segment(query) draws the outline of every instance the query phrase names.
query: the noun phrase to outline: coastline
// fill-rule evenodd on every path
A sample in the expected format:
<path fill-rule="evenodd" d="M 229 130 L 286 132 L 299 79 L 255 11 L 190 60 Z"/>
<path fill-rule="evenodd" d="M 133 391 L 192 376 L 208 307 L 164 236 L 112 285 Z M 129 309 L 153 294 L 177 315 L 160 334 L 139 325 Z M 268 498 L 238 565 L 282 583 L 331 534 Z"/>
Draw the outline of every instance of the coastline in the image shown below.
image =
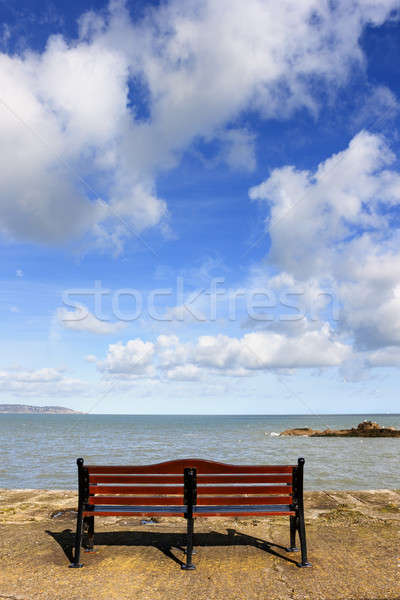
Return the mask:
<path fill-rule="evenodd" d="M 196 571 L 187 574 L 180 569 L 185 541 L 185 522 L 183 518 L 165 517 L 149 523 L 139 518 L 97 517 L 95 540 L 97 551 L 93 554 L 83 554 L 84 570 L 68 569 L 75 529 L 77 495 L 75 491 L 58 490 L 0 489 L 0 562 L 0 600 L 83 600 L 137 599 L 142 600 L 193 600 L 301 600 L 394 600 L 400 597 L 398 540 L 400 536 L 400 490 L 325 491 L 305 492 L 305 512 L 309 555 L 313 569 L 298 569 L 296 565 L 298 555 L 284 552 L 289 540 L 288 518 L 205 518 L 196 520 L 194 541 L 197 552 L 195 557 Z"/>

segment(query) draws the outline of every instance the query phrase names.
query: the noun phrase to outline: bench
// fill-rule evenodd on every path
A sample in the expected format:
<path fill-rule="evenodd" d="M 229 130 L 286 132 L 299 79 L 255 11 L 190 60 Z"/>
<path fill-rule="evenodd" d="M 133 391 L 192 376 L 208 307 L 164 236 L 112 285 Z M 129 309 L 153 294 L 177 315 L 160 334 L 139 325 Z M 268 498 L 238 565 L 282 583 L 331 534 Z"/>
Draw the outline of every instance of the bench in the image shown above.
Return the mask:
<path fill-rule="evenodd" d="M 80 561 L 80 553 L 83 542 L 85 551 L 94 551 L 94 520 L 96 516 L 181 516 L 187 520 L 187 536 L 186 563 L 181 568 L 190 570 L 195 568 L 192 562 L 194 517 L 211 517 L 278 516 L 285 515 L 290 517 L 290 546 L 287 551 L 296 552 L 296 531 L 299 537 L 301 550 L 300 567 L 308 567 L 304 516 L 303 497 L 303 479 L 304 459 L 299 457 L 297 465 L 234 465 L 200 459 L 173 460 L 156 464 L 136 466 L 85 465 L 82 458 L 77 458 L 79 494 L 76 533 L 73 561 L 69 567 L 78 568 L 83 566 Z"/>

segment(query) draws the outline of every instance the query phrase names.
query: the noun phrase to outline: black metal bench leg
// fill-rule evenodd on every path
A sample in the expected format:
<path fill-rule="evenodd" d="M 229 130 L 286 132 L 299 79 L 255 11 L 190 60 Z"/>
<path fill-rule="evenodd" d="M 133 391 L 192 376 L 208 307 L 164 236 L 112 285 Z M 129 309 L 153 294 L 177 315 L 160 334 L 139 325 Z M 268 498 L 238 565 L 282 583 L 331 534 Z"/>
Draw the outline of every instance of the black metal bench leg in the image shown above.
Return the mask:
<path fill-rule="evenodd" d="M 181 569 L 188 570 L 194 570 L 196 566 L 192 564 L 193 543 L 193 539 L 194 521 L 193 517 L 187 517 L 187 537 L 186 560 L 186 564 L 182 565 Z"/>
<path fill-rule="evenodd" d="M 85 517 L 84 522 L 84 529 L 86 529 L 86 533 L 85 548 L 84 547 L 85 552 L 94 552 L 94 516 L 90 516 L 92 517 Z"/>
<path fill-rule="evenodd" d="M 294 526 L 294 531 L 298 531 L 300 540 L 301 554 L 301 562 L 297 564 L 300 567 L 311 567 L 312 565 L 308 562 L 307 557 L 306 535 L 305 531 L 304 512 L 303 485 L 303 475 L 305 459 L 303 458 L 299 458 L 298 463 L 293 472 L 293 494 L 295 502 L 294 503 L 296 507 L 296 515 L 294 518 L 294 524 L 291 516 L 291 545 L 292 543 L 292 531 Z"/>
<path fill-rule="evenodd" d="M 312 565 L 307 560 L 307 556 L 306 535 L 305 531 L 304 514 L 297 517 L 298 528 L 300 540 L 301 552 L 301 563 L 297 563 L 299 567 L 311 567 Z"/>
<path fill-rule="evenodd" d="M 80 551 L 82 543 L 83 523 L 82 513 L 82 509 L 78 509 L 77 524 L 75 540 L 75 545 L 73 562 L 69 565 L 71 569 L 72 568 L 80 568 L 84 566 L 80 562 Z"/>
<path fill-rule="evenodd" d="M 290 516 L 290 547 L 286 549 L 289 552 L 296 552 L 299 550 L 296 546 L 296 533 L 297 529 L 296 520 L 296 516 Z"/>
<path fill-rule="evenodd" d="M 69 566 L 72 568 L 80 568 L 83 566 L 80 562 L 80 554 L 82 542 L 83 526 L 83 512 L 84 502 L 87 502 L 88 492 L 88 473 L 87 468 L 84 468 L 84 462 L 83 458 L 77 458 L 78 474 L 78 479 L 79 489 L 78 500 L 77 523 L 75 541 L 75 545 L 73 561 Z"/>

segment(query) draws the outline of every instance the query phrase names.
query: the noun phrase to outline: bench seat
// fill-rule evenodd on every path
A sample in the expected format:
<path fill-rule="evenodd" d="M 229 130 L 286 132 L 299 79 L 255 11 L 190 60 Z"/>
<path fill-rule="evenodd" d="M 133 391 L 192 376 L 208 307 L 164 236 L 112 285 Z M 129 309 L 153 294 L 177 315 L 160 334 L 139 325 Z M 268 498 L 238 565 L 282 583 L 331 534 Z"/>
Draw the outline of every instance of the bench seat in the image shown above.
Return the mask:
<path fill-rule="evenodd" d="M 193 516 L 207 516 L 219 514 L 234 513 L 246 513 L 246 517 L 253 514 L 264 515 L 274 515 L 276 514 L 295 515 L 295 511 L 291 510 L 291 505 L 249 505 L 241 506 L 233 505 L 231 506 L 228 505 L 224 506 L 197 506 L 193 507 Z M 94 515 L 101 516 L 118 516 L 114 513 L 121 513 L 122 515 L 138 513 L 151 516 L 168 513 L 175 515 L 185 516 L 187 512 L 186 508 L 181 506 L 131 506 L 107 505 L 105 506 L 95 506 L 92 511 L 84 511 L 83 516 L 89 517 Z"/>
<path fill-rule="evenodd" d="M 169 461 L 152 465 L 86 465 L 81 458 L 77 460 L 78 470 L 79 496 L 74 558 L 71 567 L 81 567 L 80 552 L 83 541 L 88 552 L 94 548 L 94 518 L 100 516 L 139 516 L 143 517 L 166 516 L 180 516 L 187 520 L 187 541 L 186 563 L 182 568 L 193 569 L 192 558 L 194 519 L 202 517 L 290 516 L 290 551 L 296 551 L 295 540 L 297 531 L 300 541 L 302 558 L 299 566 L 310 566 L 307 560 L 303 499 L 303 475 L 304 459 L 299 459 L 297 465 L 233 465 L 202 459 L 188 459 Z"/>

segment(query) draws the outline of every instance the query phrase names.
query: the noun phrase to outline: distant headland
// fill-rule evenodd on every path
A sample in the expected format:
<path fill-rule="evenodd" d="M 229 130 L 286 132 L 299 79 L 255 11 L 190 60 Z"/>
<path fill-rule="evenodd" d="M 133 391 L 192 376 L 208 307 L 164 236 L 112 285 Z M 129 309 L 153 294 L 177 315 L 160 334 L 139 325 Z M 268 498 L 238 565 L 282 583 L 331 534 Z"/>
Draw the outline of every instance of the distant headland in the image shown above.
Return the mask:
<path fill-rule="evenodd" d="M 356 427 L 349 429 L 335 430 L 331 429 L 319 430 L 314 430 L 309 427 L 288 429 L 280 433 L 281 436 L 296 436 L 319 437 L 400 437 L 400 430 L 393 427 L 383 427 L 376 423 L 371 421 L 363 421 Z"/>
<path fill-rule="evenodd" d="M 57 406 L 34 406 L 22 404 L 0 404 L 0 413 L 17 414 L 83 414 L 78 411 L 73 410 L 68 408 Z"/>

